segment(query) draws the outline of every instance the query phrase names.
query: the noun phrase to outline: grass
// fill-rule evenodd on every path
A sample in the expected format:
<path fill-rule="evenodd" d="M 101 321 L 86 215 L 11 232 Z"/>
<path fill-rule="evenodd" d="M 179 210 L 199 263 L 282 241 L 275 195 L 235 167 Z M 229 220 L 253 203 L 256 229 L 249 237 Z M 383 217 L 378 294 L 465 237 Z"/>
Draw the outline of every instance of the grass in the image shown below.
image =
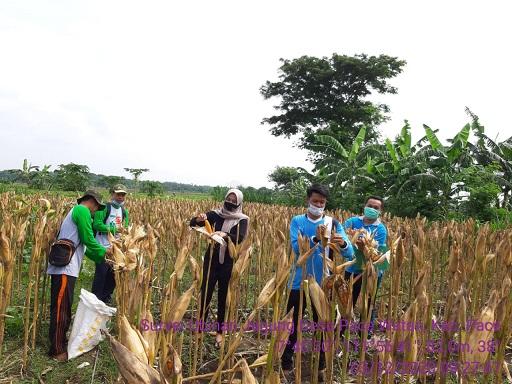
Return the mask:
<path fill-rule="evenodd" d="M 49 358 L 47 353 L 49 348 L 48 331 L 49 321 L 44 321 L 39 325 L 40 329 L 37 333 L 36 348 L 29 351 L 28 365 L 23 373 L 22 371 L 23 335 L 23 321 L 22 308 L 24 297 L 23 289 L 20 296 L 17 291 L 13 298 L 13 305 L 8 308 L 8 315 L 13 316 L 6 319 L 6 334 L 5 341 L 0 358 L 0 384 L 11 383 L 90 383 L 95 359 L 96 349 L 69 361 L 64 363 L 57 362 Z M 118 374 L 117 366 L 106 340 L 100 343 L 94 383 L 113 383 L 117 380 Z M 81 272 L 75 286 L 72 312 L 74 316 L 79 300 L 80 290 L 83 288 L 90 291 L 94 274 L 94 263 L 85 258 Z M 85 362 L 89 362 L 88 366 L 79 369 L 76 367 Z M 23 287 L 27 281 L 27 271 L 24 271 Z"/>

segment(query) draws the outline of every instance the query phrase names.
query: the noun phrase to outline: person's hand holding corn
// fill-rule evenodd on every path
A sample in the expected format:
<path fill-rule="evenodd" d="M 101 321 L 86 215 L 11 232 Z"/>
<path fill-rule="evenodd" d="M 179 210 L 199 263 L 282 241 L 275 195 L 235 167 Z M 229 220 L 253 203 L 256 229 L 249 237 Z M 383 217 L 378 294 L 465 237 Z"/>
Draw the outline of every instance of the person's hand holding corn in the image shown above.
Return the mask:
<path fill-rule="evenodd" d="M 334 244 L 336 244 L 343 248 L 345 247 L 346 243 L 341 234 L 334 233 L 332 236 L 330 241 Z"/>
<path fill-rule="evenodd" d="M 204 213 L 202 213 L 196 216 L 196 222 L 203 222 L 207 220 L 207 215 Z"/>

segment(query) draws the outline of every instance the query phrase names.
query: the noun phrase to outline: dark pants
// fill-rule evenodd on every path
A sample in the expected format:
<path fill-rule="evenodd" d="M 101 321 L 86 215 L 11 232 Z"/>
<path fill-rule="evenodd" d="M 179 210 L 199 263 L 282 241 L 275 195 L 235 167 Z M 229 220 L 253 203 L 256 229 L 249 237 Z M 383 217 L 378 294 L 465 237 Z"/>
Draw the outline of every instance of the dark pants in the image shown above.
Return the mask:
<path fill-rule="evenodd" d="M 353 284 L 352 291 L 352 297 L 353 307 L 355 307 L 361 291 L 362 285 L 362 276 Z M 374 323 L 376 316 L 376 311 L 375 304 L 374 302 L 370 318 L 368 328 L 368 337 L 372 334 Z M 350 281 L 352 275 L 354 279 L 361 275 L 361 273 L 351 273 L 346 271 L 344 276 L 345 280 Z M 377 292 L 380 285 L 382 279 L 382 275 L 379 275 L 377 282 Z M 346 327 L 343 323 L 340 328 L 341 336 L 344 334 Z M 368 297 L 367 308 L 368 311 L 372 303 L 371 297 Z M 342 319 L 347 322 L 352 319 Z M 360 337 L 363 332 L 358 331 Z M 367 311 L 367 318 L 368 320 L 368 313 Z"/>
<path fill-rule="evenodd" d="M 201 321 L 205 324 L 208 315 L 210 304 L 216 284 L 218 283 L 218 305 L 216 330 L 220 333 L 221 332 L 224 321 L 226 309 L 226 301 L 230 279 L 233 267 L 232 260 L 228 260 L 227 254 L 224 264 L 218 263 L 218 257 L 214 257 L 211 264 L 209 274 L 208 273 L 210 256 L 204 258 L 203 269 L 201 291 L 200 316 Z"/>
<path fill-rule="evenodd" d="M 92 291 L 97 297 L 97 298 L 105 303 L 110 303 L 112 298 L 112 294 L 114 290 L 115 286 L 115 279 L 113 270 L 110 264 L 103 262 L 96 265 L 95 274 L 92 286 Z"/>
<path fill-rule="evenodd" d="M 51 275 L 51 290 L 50 313 L 50 323 L 49 330 L 50 348 L 49 355 L 54 356 L 63 353 L 67 351 L 67 339 L 66 334 L 69 328 L 71 321 L 71 310 L 73 299 L 73 295 L 76 277 L 65 275 Z"/>
<path fill-rule="evenodd" d="M 295 346 L 297 339 L 297 331 L 299 323 L 300 290 L 291 290 L 290 293 L 287 304 L 287 314 L 293 307 L 293 332 L 290 334 L 288 342 L 285 347 L 281 360 L 283 369 L 288 370 L 292 368 L 293 364 L 293 356 L 296 348 L 302 351 L 306 349 L 306 345 L 309 345 L 303 337 L 303 345 Z M 325 361 L 324 348 L 320 347 L 319 368 L 321 370 L 325 368 Z M 313 305 L 312 307 L 314 324 L 318 322 L 318 315 Z M 303 294 L 303 310 L 302 315 L 304 314 L 304 310 L 306 307 L 306 297 L 304 292 Z"/>

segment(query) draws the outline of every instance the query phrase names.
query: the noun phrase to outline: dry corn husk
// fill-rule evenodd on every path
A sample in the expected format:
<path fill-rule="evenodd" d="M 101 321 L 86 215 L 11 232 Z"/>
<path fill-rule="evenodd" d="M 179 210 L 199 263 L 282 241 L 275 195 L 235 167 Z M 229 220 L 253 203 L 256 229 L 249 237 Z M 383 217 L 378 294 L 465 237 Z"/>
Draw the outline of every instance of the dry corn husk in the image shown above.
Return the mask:
<path fill-rule="evenodd" d="M 107 334 L 107 338 L 111 347 L 113 355 L 117 363 L 121 376 L 126 380 L 127 384 L 161 384 L 159 373 L 153 368 L 139 359 L 138 356 L 131 351 L 112 337 L 111 335 Z"/>
<path fill-rule="evenodd" d="M 185 245 L 179 250 L 178 255 L 176 259 L 175 265 L 175 269 L 177 276 L 178 280 L 181 280 L 183 276 L 187 260 L 187 255 L 189 251 L 188 247 Z"/>
<path fill-rule="evenodd" d="M 480 364 L 484 364 L 489 356 L 489 351 L 487 350 L 480 352 L 479 349 L 480 342 L 485 342 L 485 345 L 492 339 L 494 332 L 493 330 L 478 330 L 474 326 L 468 333 L 466 336 L 466 341 L 470 346 L 471 353 L 467 351 L 463 350 L 463 362 L 474 362 L 478 361 Z M 494 289 L 491 293 L 488 303 L 482 310 L 476 321 L 477 323 L 484 324 L 488 322 L 493 324 L 495 320 L 495 311 L 499 298 L 498 292 Z"/>
<path fill-rule="evenodd" d="M 161 370 L 164 377 L 166 379 L 170 382 L 175 379 L 178 384 L 182 382 L 182 363 L 180 358 L 178 354 L 172 345 L 173 344 L 168 344 L 167 354 L 163 360 L 161 364 Z"/>
<path fill-rule="evenodd" d="M 291 267 L 291 258 L 287 256 L 286 248 L 283 243 L 276 252 L 277 256 L 276 255 L 277 261 L 276 280 L 277 286 L 281 286 L 281 284 L 287 280 L 289 276 Z"/>
<path fill-rule="evenodd" d="M 264 354 L 255 360 L 251 365 L 252 366 L 257 366 L 266 363 L 268 358 L 268 354 Z"/>
<path fill-rule="evenodd" d="M 395 257 L 397 269 L 400 270 L 403 263 L 406 259 L 405 242 L 406 235 L 405 232 L 402 232 L 400 237 L 398 238 L 396 246 Z"/>
<path fill-rule="evenodd" d="M 5 322 L 5 313 L 10 299 L 12 286 L 14 262 L 14 255 L 10 250 L 10 244 L 9 240 L 5 234 L 3 227 L 0 231 L 0 351 L 2 347 Z"/>
<path fill-rule="evenodd" d="M 268 281 L 262 289 L 260 293 L 256 302 L 256 308 L 254 309 L 259 309 L 267 304 L 270 300 L 274 294 L 276 289 L 276 280 L 275 276 Z"/>
<path fill-rule="evenodd" d="M 232 272 L 231 279 L 237 281 L 243 273 L 247 268 L 250 262 L 250 258 L 252 247 L 248 246 L 244 246 L 238 253 L 238 257 L 233 267 Z M 243 243 L 248 244 L 248 240 Z"/>
<path fill-rule="evenodd" d="M 148 362 L 151 366 L 153 364 L 155 357 L 155 346 L 157 333 L 151 330 L 151 328 L 145 331 L 141 330 L 142 337 L 143 337 L 147 344 L 147 352 Z M 153 317 L 150 311 L 144 311 L 142 318 L 146 320 L 151 324 L 154 322 Z"/>
<path fill-rule="evenodd" d="M 241 383 L 244 384 L 258 384 L 258 382 L 252 373 L 245 359 L 241 359 L 236 365 L 240 365 L 242 376 Z"/>
<path fill-rule="evenodd" d="M 146 237 L 146 233 L 143 226 L 137 225 L 133 225 L 128 228 L 128 236 L 127 234 L 124 240 L 127 249 L 134 248 L 136 243 Z"/>
<path fill-rule="evenodd" d="M 113 266 L 114 270 L 119 269 L 124 269 L 126 265 L 126 261 L 124 253 L 121 250 L 116 244 L 112 243 L 111 242 L 113 249 L 113 253 L 112 257 L 113 257 L 114 264 Z"/>
<path fill-rule="evenodd" d="M 341 276 L 338 275 L 334 282 L 334 288 L 337 300 L 342 318 L 349 318 L 352 311 L 352 286 L 350 282 L 346 280 Z"/>
<path fill-rule="evenodd" d="M 201 270 L 199 265 L 193 256 L 189 256 L 189 261 L 191 268 L 192 274 L 194 281 L 194 283 L 196 290 L 200 288 L 201 280 Z"/>
<path fill-rule="evenodd" d="M 304 253 L 300 255 L 297 261 L 297 265 L 300 267 L 302 267 L 306 262 L 309 258 L 314 252 L 317 246 L 315 244 L 315 246 Z"/>
<path fill-rule="evenodd" d="M 284 346 L 285 346 L 290 334 L 293 329 L 293 313 L 294 309 L 292 308 L 280 322 L 279 324 L 274 346 L 274 355 L 281 357 L 284 352 Z"/>
<path fill-rule="evenodd" d="M 189 289 L 182 294 L 171 307 L 169 311 L 169 321 L 173 323 L 181 321 L 188 307 L 192 297 L 193 297 L 193 293 L 195 289 L 195 287 L 193 284 Z"/>
<path fill-rule="evenodd" d="M 278 372 L 272 371 L 265 379 L 265 384 L 280 384 L 280 377 Z"/>
<path fill-rule="evenodd" d="M 126 316 L 120 315 L 119 327 L 120 337 L 121 343 L 134 353 L 137 358 L 142 362 L 148 364 L 148 357 L 140 336 L 127 320 Z"/>
<path fill-rule="evenodd" d="M 308 287 L 311 301 L 315 308 L 318 314 L 320 320 L 327 323 L 330 319 L 331 310 L 330 305 L 324 292 L 320 286 L 313 277 L 308 277 Z"/>
<path fill-rule="evenodd" d="M 368 297 L 372 297 L 374 294 L 377 284 L 378 275 L 376 270 L 372 262 L 368 261 L 366 265 L 367 283 L 366 294 L 367 292 Z"/>

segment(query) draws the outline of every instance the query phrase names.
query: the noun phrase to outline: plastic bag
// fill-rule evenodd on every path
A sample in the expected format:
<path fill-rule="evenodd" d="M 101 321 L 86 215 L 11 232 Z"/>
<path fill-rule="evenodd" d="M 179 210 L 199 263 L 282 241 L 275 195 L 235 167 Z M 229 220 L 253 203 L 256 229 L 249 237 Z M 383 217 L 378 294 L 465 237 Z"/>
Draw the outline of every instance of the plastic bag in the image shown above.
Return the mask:
<path fill-rule="evenodd" d="M 101 334 L 100 329 L 106 330 L 107 321 L 116 313 L 116 309 L 108 306 L 97 298 L 94 294 L 81 288 L 80 298 L 73 324 L 72 329 L 67 348 L 68 355 L 68 359 L 74 358 L 94 348 L 105 337 Z"/>

